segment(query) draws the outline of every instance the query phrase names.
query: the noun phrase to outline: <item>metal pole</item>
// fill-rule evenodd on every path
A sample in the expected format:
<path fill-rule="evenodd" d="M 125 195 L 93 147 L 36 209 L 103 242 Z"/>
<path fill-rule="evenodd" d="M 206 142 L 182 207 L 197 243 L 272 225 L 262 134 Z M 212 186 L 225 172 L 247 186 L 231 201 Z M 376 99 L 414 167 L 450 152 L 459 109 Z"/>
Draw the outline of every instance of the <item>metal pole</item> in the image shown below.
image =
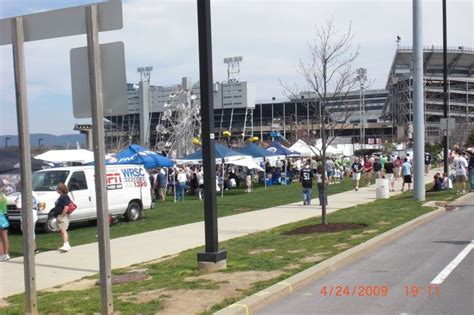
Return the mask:
<path fill-rule="evenodd" d="M 86 7 L 86 17 L 87 39 L 88 57 L 90 81 L 91 101 L 92 123 L 93 133 L 94 162 L 96 194 L 97 221 L 99 244 L 100 283 L 101 291 L 101 314 L 113 314 L 113 304 L 111 274 L 110 249 L 110 240 L 108 218 L 108 202 L 105 177 L 105 151 L 103 117 L 102 83 L 101 72 L 101 64 L 98 31 L 98 10 L 97 5 Z"/>
<path fill-rule="evenodd" d="M 447 70 L 448 72 L 447 65 L 447 17 L 446 0 L 442 0 L 443 22 L 443 71 L 444 101 L 443 116 L 446 120 L 446 126 L 444 126 L 445 129 L 443 136 L 444 168 L 444 173 L 449 174 L 448 154 L 449 146 L 448 140 L 449 142 L 448 117 L 448 78 L 447 80 L 448 75 Z M 442 131 L 443 130 L 443 126 L 441 126 Z"/>
<path fill-rule="evenodd" d="M 421 0 L 413 0 L 413 56 L 414 72 L 413 76 L 414 80 L 414 88 L 413 92 L 414 96 L 414 143 L 414 200 L 425 201 L 424 167 L 424 150 L 425 136 L 423 86 L 423 57 L 422 34 L 422 7 Z"/>
<path fill-rule="evenodd" d="M 197 0 L 198 22 L 199 54 L 200 82 L 201 104 L 202 134 L 203 165 L 204 171 L 204 182 L 207 183 L 204 187 L 205 247 L 205 253 L 197 253 L 198 264 L 202 265 L 222 262 L 226 262 L 226 251 L 218 248 L 217 210 L 216 187 L 215 183 L 216 177 L 215 163 L 214 126 L 213 78 L 212 60 L 211 15 L 210 0 Z"/>
<path fill-rule="evenodd" d="M 32 202 L 32 186 L 29 124 L 26 83 L 26 73 L 24 55 L 24 36 L 23 21 L 22 17 L 17 17 L 12 19 L 12 41 L 14 68 L 15 86 L 19 143 L 20 151 L 21 188 L 23 193 L 21 194 L 22 208 L 21 214 L 22 218 L 23 242 L 23 255 L 25 294 L 25 314 L 38 314 L 37 303 L 35 267 L 35 260 L 33 244 L 33 233 Z"/>

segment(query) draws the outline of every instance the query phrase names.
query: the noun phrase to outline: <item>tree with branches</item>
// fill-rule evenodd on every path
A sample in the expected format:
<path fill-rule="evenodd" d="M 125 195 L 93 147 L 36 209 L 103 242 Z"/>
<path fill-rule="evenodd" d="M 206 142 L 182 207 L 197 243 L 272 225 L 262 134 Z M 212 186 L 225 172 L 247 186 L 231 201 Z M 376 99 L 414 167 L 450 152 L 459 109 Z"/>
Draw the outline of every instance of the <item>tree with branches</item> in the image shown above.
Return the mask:
<path fill-rule="evenodd" d="M 352 44 L 354 36 L 350 24 L 346 31 L 342 32 L 337 29 L 332 20 L 328 20 L 323 26 L 316 27 L 315 36 L 308 44 L 309 57 L 300 60 L 297 70 L 304 80 L 304 90 L 297 84 L 289 85 L 281 82 L 286 95 L 293 99 L 300 99 L 304 95 L 305 100 L 312 110 L 312 126 L 317 123 L 319 133 L 311 132 L 307 135 L 311 143 L 315 142 L 315 135 L 319 135 L 321 146 L 309 146 L 316 156 L 320 156 L 322 164 L 322 174 L 326 174 L 327 148 L 350 124 L 350 118 L 354 111 L 348 108 L 348 95 L 356 90 L 357 82 L 353 65 L 358 55 L 359 47 L 354 48 Z M 322 224 L 327 225 L 326 210 L 326 204 L 322 202 Z M 327 196 L 326 177 L 322 175 L 322 184 L 324 191 L 324 196 Z"/>

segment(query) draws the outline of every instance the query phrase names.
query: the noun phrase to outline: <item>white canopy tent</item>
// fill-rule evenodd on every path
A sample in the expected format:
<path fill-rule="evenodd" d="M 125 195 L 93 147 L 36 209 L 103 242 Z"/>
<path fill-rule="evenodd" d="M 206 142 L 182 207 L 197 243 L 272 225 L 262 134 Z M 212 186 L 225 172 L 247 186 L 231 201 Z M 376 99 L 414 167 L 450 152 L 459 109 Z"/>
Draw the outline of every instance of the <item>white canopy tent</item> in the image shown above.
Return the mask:
<path fill-rule="evenodd" d="M 83 149 L 74 149 L 72 150 L 51 150 L 41 154 L 34 157 L 36 159 L 42 160 L 55 163 L 77 163 L 86 164 L 94 161 L 94 153 L 91 151 Z"/>
<path fill-rule="evenodd" d="M 299 153 L 303 156 L 315 156 L 319 151 L 316 147 L 308 144 L 304 141 L 300 139 L 299 139 L 290 147 L 289 148 L 290 150 L 295 151 Z"/>
<path fill-rule="evenodd" d="M 262 171 L 263 172 L 264 170 L 256 161 L 248 158 L 243 158 L 241 159 L 237 159 L 230 162 L 227 164 L 231 164 L 239 166 L 246 167 L 250 169 L 254 169 L 258 171 Z"/>

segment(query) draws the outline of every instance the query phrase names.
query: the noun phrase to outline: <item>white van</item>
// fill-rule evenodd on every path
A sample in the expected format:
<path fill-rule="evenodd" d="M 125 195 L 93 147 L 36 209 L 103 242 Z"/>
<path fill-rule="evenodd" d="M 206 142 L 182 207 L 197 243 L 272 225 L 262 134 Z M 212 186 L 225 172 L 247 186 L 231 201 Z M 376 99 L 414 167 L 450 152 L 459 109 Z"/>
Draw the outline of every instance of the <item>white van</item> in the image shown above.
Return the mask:
<path fill-rule="evenodd" d="M 54 218 L 48 217 L 49 212 L 53 209 L 59 196 L 55 189 L 60 182 L 65 183 L 69 190 L 69 196 L 76 203 L 77 209 L 70 215 L 70 222 L 92 220 L 97 218 L 96 201 L 96 193 L 94 177 L 94 166 L 76 166 L 74 167 L 65 167 L 42 170 L 33 173 L 32 184 L 33 195 L 36 199 L 38 211 L 38 224 L 42 225 L 44 230 L 48 232 L 57 231 L 57 227 L 54 223 Z M 149 209 L 154 207 L 151 194 L 149 176 L 143 166 L 135 165 L 121 165 L 115 166 L 107 165 L 106 170 L 106 186 L 108 194 L 108 211 L 111 216 L 123 215 L 128 221 L 134 221 L 140 218 L 142 209 Z M 19 223 L 21 215 L 20 208 L 21 204 L 15 208 L 8 206 L 8 218 L 12 224 Z"/>

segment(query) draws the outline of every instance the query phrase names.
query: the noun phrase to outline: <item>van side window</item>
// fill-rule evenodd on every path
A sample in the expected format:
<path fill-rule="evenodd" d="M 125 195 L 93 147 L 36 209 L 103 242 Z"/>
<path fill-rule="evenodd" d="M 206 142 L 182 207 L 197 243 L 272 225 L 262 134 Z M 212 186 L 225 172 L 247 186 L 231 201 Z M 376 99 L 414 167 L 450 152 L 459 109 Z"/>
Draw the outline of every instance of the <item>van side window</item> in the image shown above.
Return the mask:
<path fill-rule="evenodd" d="M 68 184 L 68 189 L 71 191 L 84 190 L 88 189 L 85 174 L 83 171 L 77 171 L 79 172 L 75 172 L 72 174 Z"/>

